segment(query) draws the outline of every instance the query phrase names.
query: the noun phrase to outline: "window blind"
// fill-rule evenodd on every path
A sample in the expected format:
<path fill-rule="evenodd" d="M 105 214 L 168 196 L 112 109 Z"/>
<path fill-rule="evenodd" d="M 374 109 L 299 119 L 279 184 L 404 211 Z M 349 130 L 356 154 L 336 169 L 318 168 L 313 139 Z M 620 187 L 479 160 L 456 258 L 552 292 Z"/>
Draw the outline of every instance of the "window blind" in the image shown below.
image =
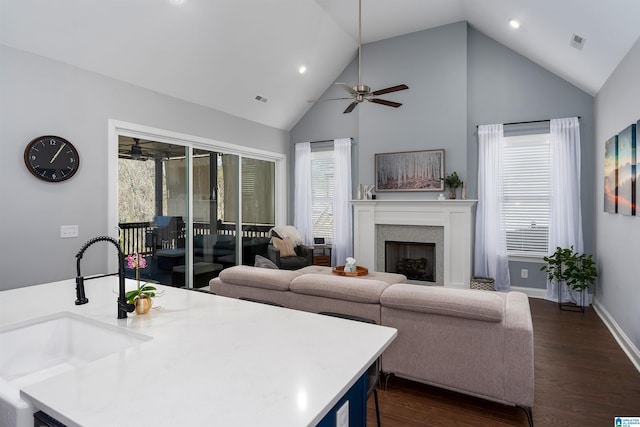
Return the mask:
<path fill-rule="evenodd" d="M 504 209 L 508 255 L 535 256 L 547 256 L 551 192 L 551 171 L 549 134 L 504 137 L 504 189 Z"/>
<path fill-rule="evenodd" d="M 311 169 L 312 177 L 311 181 L 312 193 L 312 215 L 313 237 L 323 237 L 330 241 L 333 236 L 333 205 L 334 183 L 334 165 L 333 150 L 323 151 L 312 151 L 311 156 Z"/>

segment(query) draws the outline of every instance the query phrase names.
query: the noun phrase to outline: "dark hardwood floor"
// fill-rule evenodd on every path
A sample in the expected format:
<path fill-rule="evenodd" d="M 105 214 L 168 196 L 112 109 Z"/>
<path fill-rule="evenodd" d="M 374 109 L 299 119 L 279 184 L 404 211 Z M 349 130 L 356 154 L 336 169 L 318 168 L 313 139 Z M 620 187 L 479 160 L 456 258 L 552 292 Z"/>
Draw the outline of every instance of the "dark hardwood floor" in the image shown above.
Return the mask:
<path fill-rule="evenodd" d="M 591 306 L 587 308 L 584 314 L 559 310 L 557 304 L 545 300 L 530 298 L 534 330 L 535 354 L 535 401 L 533 409 L 533 418 L 535 427 L 558 426 L 568 427 L 613 426 L 615 416 L 640 416 L 640 375 Z M 401 426 L 487 426 L 527 426 L 527 419 L 523 410 L 393 377 L 389 381 L 387 390 L 378 390 L 382 426 L 388 427 Z M 374 399 L 368 400 L 367 419 L 369 426 L 376 426 Z"/>

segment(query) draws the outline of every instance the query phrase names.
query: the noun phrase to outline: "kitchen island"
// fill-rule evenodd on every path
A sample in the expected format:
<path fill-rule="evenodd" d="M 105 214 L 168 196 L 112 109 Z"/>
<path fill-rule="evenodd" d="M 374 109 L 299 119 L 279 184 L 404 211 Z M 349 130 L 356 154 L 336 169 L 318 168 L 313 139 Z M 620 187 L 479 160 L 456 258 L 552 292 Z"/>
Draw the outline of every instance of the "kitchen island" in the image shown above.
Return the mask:
<path fill-rule="evenodd" d="M 0 330 L 16 323 L 66 311 L 151 338 L 136 345 L 37 382 L 21 386 L 20 395 L 24 400 L 68 426 L 152 425 L 157 426 L 198 425 L 245 426 L 308 426 L 320 423 L 359 380 L 371 364 L 395 338 L 397 331 L 393 329 L 165 286 L 157 286 L 165 293 L 154 301 L 154 309 L 144 315 L 130 314 L 127 319 L 116 319 L 117 276 L 89 280 L 85 284 L 89 304 L 76 306 L 74 279 L 0 292 Z M 127 289 L 134 289 L 135 282 L 127 279 Z"/>

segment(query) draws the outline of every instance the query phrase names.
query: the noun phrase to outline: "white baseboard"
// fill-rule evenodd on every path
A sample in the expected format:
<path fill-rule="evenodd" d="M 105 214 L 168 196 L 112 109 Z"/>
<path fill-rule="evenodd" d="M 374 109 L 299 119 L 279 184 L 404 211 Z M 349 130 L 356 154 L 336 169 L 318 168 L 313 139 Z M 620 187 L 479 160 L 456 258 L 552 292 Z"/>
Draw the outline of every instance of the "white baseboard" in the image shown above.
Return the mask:
<path fill-rule="evenodd" d="M 609 330 L 621 348 L 638 371 L 640 373 L 640 351 L 631 341 L 608 312 L 599 302 L 594 295 L 592 305 L 595 311 Z M 546 289 L 512 286 L 511 290 L 525 293 L 531 298 L 539 298 L 544 299 L 546 295 Z"/>
<path fill-rule="evenodd" d="M 528 296 L 532 298 L 539 298 L 544 299 L 546 295 L 546 289 L 525 287 L 513 286 L 509 289 L 512 291 L 516 291 L 525 293 Z"/>
<path fill-rule="evenodd" d="M 594 296 L 594 300 L 592 304 L 593 308 L 602 320 L 625 353 L 638 371 L 640 373 L 640 350 L 636 347 L 622 330 L 617 323 L 604 307 L 600 303 Z"/>

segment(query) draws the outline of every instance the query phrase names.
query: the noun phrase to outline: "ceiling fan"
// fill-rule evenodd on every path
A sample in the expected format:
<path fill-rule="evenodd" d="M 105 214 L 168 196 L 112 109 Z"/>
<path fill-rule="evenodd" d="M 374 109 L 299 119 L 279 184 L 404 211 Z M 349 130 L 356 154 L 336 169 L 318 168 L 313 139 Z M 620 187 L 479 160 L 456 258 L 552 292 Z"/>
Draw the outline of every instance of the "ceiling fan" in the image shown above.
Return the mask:
<path fill-rule="evenodd" d="M 308 102 L 328 101 L 333 100 L 353 100 L 348 106 L 343 113 L 346 114 L 352 112 L 358 104 L 366 100 L 373 103 L 384 105 L 397 108 L 403 104 L 396 102 L 377 98 L 377 96 L 398 91 L 409 89 L 406 84 L 401 84 L 374 91 L 368 86 L 361 83 L 361 53 L 362 49 L 361 34 L 362 25 L 361 22 L 361 4 L 362 0 L 359 0 L 359 8 L 358 12 L 359 16 L 358 39 L 358 84 L 354 86 L 350 86 L 344 83 L 334 83 L 338 86 L 347 91 L 350 95 L 349 97 L 332 98 L 312 100 Z"/>
<path fill-rule="evenodd" d="M 120 157 L 135 160 L 145 161 L 152 157 L 152 154 L 146 151 L 144 151 L 140 145 L 140 140 L 137 138 L 133 138 L 134 144 L 128 149 L 120 152 Z"/>

